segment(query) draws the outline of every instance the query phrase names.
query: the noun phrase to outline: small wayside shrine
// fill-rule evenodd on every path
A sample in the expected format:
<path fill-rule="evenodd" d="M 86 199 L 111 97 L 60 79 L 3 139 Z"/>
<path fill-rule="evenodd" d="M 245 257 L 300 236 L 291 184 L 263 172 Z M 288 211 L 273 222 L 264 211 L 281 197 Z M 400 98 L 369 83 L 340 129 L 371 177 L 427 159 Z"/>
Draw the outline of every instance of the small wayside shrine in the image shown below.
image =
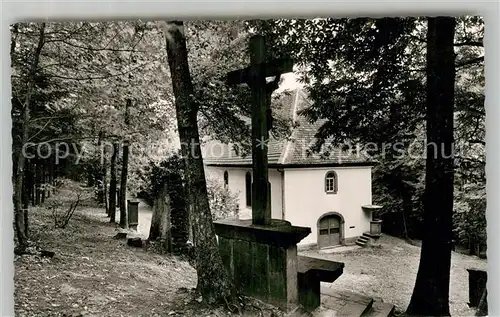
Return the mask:
<path fill-rule="evenodd" d="M 270 189 L 268 178 L 268 170 L 267 143 L 270 129 L 268 117 L 272 91 L 276 89 L 281 74 L 292 71 L 293 63 L 290 59 L 265 60 L 265 44 L 263 36 L 255 35 L 250 40 L 251 66 L 228 73 L 227 78 L 230 85 L 246 84 L 250 87 L 252 94 L 252 164 L 254 179 L 252 186 L 252 220 L 230 220 L 218 221 L 214 223 L 219 243 L 219 248 L 224 264 L 232 276 L 239 291 L 246 295 L 255 297 L 279 307 L 289 312 L 299 307 L 312 311 L 321 305 L 320 282 L 333 282 L 343 273 L 344 263 L 335 262 L 301 256 L 297 255 L 297 243 L 310 234 L 312 229 L 305 227 L 293 226 L 290 222 L 271 218 Z M 274 77 L 274 81 L 268 83 L 265 78 Z"/>

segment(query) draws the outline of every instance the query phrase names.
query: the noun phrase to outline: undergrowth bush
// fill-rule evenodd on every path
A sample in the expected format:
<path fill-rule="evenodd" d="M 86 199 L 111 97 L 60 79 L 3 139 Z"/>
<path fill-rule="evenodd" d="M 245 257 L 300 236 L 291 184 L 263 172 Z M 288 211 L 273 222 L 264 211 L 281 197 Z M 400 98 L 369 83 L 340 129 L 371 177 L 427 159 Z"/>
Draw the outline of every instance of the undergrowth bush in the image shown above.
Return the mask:
<path fill-rule="evenodd" d="M 81 206 L 83 201 L 84 202 L 92 198 L 92 194 L 88 189 L 81 186 L 78 183 L 68 179 L 60 179 L 55 182 L 54 191 L 54 195 L 47 199 L 46 202 L 47 209 L 50 210 L 52 216 L 54 228 L 60 228 L 64 229 L 69 223 L 77 208 Z"/>
<path fill-rule="evenodd" d="M 455 193 L 454 213 L 453 217 L 454 233 L 460 243 L 464 245 L 479 244 L 486 244 L 487 237 L 486 234 L 486 191 L 484 184 L 470 184 L 465 186 L 461 191 Z"/>
<path fill-rule="evenodd" d="M 160 163 L 151 163 L 149 170 L 149 177 L 148 184 L 141 192 L 141 197 L 151 203 L 160 192 L 164 184 L 166 184 L 171 198 L 172 209 L 180 210 L 187 210 L 188 198 L 185 187 L 184 168 L 184 163 L 180 154 L 175 154 Z M 214 220 L 230 218 L 231 217 L 237 217 L 238 213 L 238 200 L 236 195 L 229 192 L 229 190 L 223 186 L 221 180 L 216 180 L 212 178 L 207 178 L 207 189 L 211 213 Z"/>

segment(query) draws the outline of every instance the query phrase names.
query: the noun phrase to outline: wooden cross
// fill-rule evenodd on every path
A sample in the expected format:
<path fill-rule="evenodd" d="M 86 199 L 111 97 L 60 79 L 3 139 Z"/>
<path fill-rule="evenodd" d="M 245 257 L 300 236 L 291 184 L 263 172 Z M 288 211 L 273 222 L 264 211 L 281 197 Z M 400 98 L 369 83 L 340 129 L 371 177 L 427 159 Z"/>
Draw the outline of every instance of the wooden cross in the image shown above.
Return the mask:
<path fill-rule="evenodd" d="M 293 61 L 290 59 L 276 59 L 265 63 L 265 54 L 266 48 L 263 36 L 256 35 L 251 37 L 249 46 L 251 59 L 251 65 L 243 69 L 230 72 L 227 75 L 227 80 L 229 85 L 235 85 L 245 83 L 251 88 L 252 96 L 252 165 L 253 173 L 252 196 L 252 223 L 256 225 L 270 225 L 271 217 L 270 194 L 270 188 L 268 180 L 268 151 L 269 131 L 271 127 L 271 121 L 272 117 L 270 113 L 271 93 L 277 88 L 281 74 L 293 71 Z M 269 83 L 265 79 L 269 77 L 275 77 L 273 81 Z"/>

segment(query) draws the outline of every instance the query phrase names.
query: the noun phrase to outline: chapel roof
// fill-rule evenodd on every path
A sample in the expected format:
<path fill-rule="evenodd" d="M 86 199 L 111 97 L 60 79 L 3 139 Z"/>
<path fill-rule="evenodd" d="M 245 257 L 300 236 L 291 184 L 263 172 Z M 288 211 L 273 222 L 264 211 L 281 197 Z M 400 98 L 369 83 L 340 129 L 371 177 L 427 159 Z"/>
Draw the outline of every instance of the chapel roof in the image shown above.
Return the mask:
<path fill-rule="evenodd" d="M 299 114 L 300 111 L 310 106 L 311 103 L 306 94 L 302 89 L 298 88 L 281 94 L 276 102 L 273 106 L 273 112 L 279 112 L 280 116 L 294 120 L 293 128 L 289 138 L 277 139 L 271 135 L 268 145 L 268 163 L 269 167 L 309 167 L 326 166 L 373 165 L 373 162 L 371 162 L 361 155 L 357 155 L 352 151 L 344 151 L 335 148 L 329 151 L 327 156 L 310 153 L 310 148 L 316 140 L 315 136 L 318 130 L 326 120 L 322 119 L 311 123 L 305 116 Z M 204 163 L 208 166 L 225 166 L 242 167 L 251 166 L 252 161 L 251 152 L 246 156 L 238 155 L 232 146 L 215 141 L 209 141 L 204 148 Z"/>

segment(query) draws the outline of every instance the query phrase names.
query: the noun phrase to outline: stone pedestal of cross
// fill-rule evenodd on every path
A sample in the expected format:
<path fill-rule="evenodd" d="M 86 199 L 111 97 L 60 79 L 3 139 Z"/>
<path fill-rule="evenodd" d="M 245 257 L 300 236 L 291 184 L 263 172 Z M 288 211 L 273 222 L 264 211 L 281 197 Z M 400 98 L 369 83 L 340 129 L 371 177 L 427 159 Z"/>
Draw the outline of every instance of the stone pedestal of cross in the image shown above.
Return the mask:
<path fill-rule="evenodd" d="M 269 131 L 271 128 L 271 117 L 270 112 L 271 94 L 277 88 L 281 74 L 291 72 L 293 67 L 293 61 L 290 59 L 277 59 L 266 62 L 265 57 L 266 48 L 264 38 L 257 35 L 251 38 L 249 47 L 250 49 L 251 63 L 249 67 L 228 73 L 227 78 L 228 84 L 233 85 L 246 83 L 251 88 L 252 98 L 252 163 L 253 173 L 252 196 L 252 218 L 253 224 L 260 225 L 269 225 L 271 220 L 270 188 L 268 180 L 268 153 Z M 274 77 L 273 81 L 269 83 L 265 79 L 269 77 Z"/>

